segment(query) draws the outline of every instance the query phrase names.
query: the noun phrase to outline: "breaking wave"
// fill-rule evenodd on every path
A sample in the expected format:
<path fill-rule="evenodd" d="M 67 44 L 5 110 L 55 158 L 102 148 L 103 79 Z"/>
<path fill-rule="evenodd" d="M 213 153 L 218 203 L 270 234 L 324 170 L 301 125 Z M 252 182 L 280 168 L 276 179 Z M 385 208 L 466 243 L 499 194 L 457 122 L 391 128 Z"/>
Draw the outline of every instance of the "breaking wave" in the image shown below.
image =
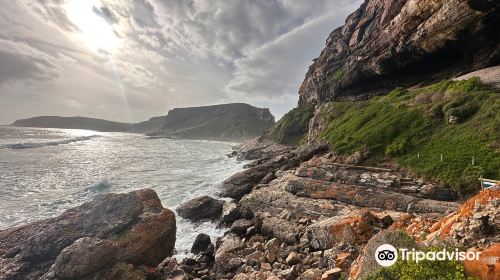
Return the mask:
<path fill-rule="evenodd" d="M 94 138 L 99 137 L 99 135 L 94 135 L 90 136 L 82 136 L 68 139 L 64 139 L 55 141 L 41 142 L 36 142 L 30 143 L 32 142 L 22 143 L 6 144 L 0 145 L 0 148 L 7 149 L 25 149 L 38 148 L 48 146 L 54 146 L 73 143 L 78 142 L 90 140 Z"/>

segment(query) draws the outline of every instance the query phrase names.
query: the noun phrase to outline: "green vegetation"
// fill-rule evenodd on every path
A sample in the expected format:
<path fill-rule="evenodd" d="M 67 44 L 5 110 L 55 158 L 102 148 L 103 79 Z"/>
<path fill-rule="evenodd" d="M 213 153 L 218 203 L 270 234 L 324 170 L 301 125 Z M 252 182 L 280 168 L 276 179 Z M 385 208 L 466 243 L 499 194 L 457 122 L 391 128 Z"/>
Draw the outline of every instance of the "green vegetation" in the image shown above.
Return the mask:
<path fill-rule="evenodd" d="M 320 136 L 330 144 L 334 151 L 340 154 L 350 154 L 365 147 L 371 152 L 367 163 L 376 163 L 387 160 L 394 161 L 420 175 L 432 179 L 439 180 L 465 194 L 474 191 L 473 187 L 478 186 L 477 177 L 482 176 L 496 179 L 500 179 L 500 151 L 499 147 L 500 123 L 500 92 L 482 85 L 477 78 L 461 81 L 443 81 L 427 87 L 416 90 L 397 88 L 384 96 L 374 98 L 368 101 L 348 102 L 333 102 L 327 111 L 321 114 L 329 124 Z"/>
<path fill-rule="evenodd" d="M 344 73 L 345 72 L 341 69 L 339 69 L 335 71 L 333 77 L 333 79 L 338 81 L 339 80 L 341 79 Z"/>
<path fill-rule="evenodd" d="M 307 133 L 308 129 L 308 124 L 314 113 L 314 108 L 306 106 L 301 106 L 291 110 L 281 118 L 271 130 L 270 133 L 271 138 L 279 143 L 286 144 L 297 144 L 304 139 Z"/>
<path fill-rule="evenodd" d="M 425 260 L 417 262 L 413 261 L 402 261 L 400 257 L 395 264 L 389 267 L 380 269 L 364 277 L 363 280 L 421 280 L 428 279 L 451 280 L 472 280 L 472 277 L 466 277 L 463 264 L 455 260 L 437 260 L 433 261 L 429 260 Z M 431 250 L 437 252 L 442 248 L 429 248 L 423 251 L 429 251 Z"/>

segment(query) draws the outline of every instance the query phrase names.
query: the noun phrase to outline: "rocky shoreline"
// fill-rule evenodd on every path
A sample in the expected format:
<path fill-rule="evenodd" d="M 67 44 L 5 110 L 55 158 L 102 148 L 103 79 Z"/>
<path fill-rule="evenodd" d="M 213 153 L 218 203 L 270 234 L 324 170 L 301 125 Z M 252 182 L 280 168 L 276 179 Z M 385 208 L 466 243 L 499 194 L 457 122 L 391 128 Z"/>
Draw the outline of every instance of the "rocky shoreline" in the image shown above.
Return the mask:
<path fill-rule="evenodd" d="M 253 159 L 245 170 L 227 179 L 221 186 L 221 196 L 232 198 L 229 202 L 208 196 L 196 198 L 181 205 L 176 210 L 180 216 L 196 222 L 202 220 L 215 220 L 228 231 L 215 241 L 203 233 L 197 237 L 191 250 L 192 256 L 179 261 L 172 256 L 175 240 L 175 217 L 172 211 L 164 208 L 154 190 L 146 189 L 125 194 L 107 194 L 98 197 L 93 201 L 67 211 L 58 217 L 15 228 L 0 231 L 0 279 L 243 279 L 359 279 L 378 268 L 370 254 L 379 244 L 390 243 L 396 246 L 408 241 L 404 236 L 412 236 L 418 243 L 432 244 L 441 240 L 458 244 L 469 250 L 479 250 L 493 256 L 500 251 L 500 189 L 486 190 L 462 204 L 453 200 L 455 195 L 442 187 L 385 167 L 369 167 L 355 164 L 352 158 L 336 157 L 325 145 L 315 144 L 299 147 L 277 145 L 262 139 L 255 139 L 253 143 L 241 145 L 232 155 L 242 159 Z M 498 275 L 498 264 L 481 260 L 475 263 L 466 263 L 466 272 L 484 279 L 495 279 Z"/>

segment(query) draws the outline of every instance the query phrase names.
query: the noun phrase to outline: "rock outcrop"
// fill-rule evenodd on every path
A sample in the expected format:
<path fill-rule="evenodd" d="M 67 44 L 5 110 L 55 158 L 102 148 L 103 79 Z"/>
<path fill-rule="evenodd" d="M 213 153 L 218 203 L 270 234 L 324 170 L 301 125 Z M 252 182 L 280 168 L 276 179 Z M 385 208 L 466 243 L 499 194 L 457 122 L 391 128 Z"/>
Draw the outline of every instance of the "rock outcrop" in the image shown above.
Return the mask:
<path fill-rule="evenodd" d="M 218 218 L 222 214 L 224 201 L 215 199 L 215 198 L 208 196 L 202 196 L 190 200 L 179 205 L 176 209 L 177 213 L 182 217 L 189 220 L 194 221 L 198 221 L 207 219 L 214 220 Z"/>
<path fill-rule="evenodd" d="M 318 104 L 333 100 L 358 99 L 388 91 L 398 86 L 410 86 L 420 83 L 429 83 L 438 79 L 449 78 L 483 68 L 500 64 L 500 37 L 495 28 L 500 25 L 500 2 L 481 0 L 477 1 L 461 0 L 443 1 L 421 0 L 391 0 L 387 1 L 367 0 L 359 8 L 347 18 L 344 25 L 334 30 L 326 40 L 326 45 L 319 56 L 310 67 L 299 90 L 299 105 Z"/>
<path fill-rule="evenodd" d="M 149 188 L 124 194 L 107 194 L 99 196 L 92 201 L 68 210 L 58 217 L 39 221 L 23 226 L 0 231 L 0 279 L 119 279 L 120 273 L 145 275 L 142 266 L 156 267 L 163 259 L 171 254 L 175 243 L 176 223 L 174 213 L 163 207 L 156 193 Z"/>

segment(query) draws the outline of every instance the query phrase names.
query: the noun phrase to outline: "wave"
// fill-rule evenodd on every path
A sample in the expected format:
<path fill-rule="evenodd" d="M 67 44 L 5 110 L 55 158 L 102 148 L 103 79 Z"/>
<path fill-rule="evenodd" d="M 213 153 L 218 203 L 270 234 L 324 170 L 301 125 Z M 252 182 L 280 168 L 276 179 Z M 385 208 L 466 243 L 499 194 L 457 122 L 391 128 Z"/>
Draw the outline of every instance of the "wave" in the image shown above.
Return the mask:
<path fill-rule="evenodd" d="M 103 178 L 98 181 L 85 189 L 86 191 L 95 192 L 99 193 L 108 189 L 112 186 L 112 184 L 108 178 Z"/>
<path fill-rule="evenodd" d="M 91 136 L 82 136 L 73 138 L 54 141 L 42 142 L 24 143 L 20 143 L 8 144 L 0 145 L 0 148 L 7 149 L 23 149 L 38 148 L 48 146 L 54 146 L 73 143 L 78 142 L 90 140 L 94 138 L 99 137 L 99 135 L 93 135 Z"/>

